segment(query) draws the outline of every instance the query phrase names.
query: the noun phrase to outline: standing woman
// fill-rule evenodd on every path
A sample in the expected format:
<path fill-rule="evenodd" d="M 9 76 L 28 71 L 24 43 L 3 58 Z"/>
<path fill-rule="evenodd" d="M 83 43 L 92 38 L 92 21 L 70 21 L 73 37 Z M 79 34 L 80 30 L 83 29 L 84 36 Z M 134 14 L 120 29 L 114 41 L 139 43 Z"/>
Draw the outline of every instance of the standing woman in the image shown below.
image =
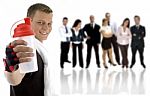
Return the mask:
<path fill-rule="evenodd" d="M 82 20 L 78 19 L 74 22 L 72 29 L 71 28 L 72 34 L 71 41 L 72 41 L 73 55 L 73 69 L 76 65 L 76 56 L 77 58 L 76 54 L 76 50 L 78 47 L 79 60 L 79 64 L 82 69 L 83 67 L 83 58 L 82 54 L 83 44 L 82 43 L 84 39 L 84 37 L 86 37 L 83 30 L 81 28 L 81 21 Z"/>
<path fill-rule="evenodd" d="M 103 59 L 103 63 L 105 68 L 108 68 L 106 64 L 106 57 L 107 51 L 109 53 L 109 57 L 111 62 L 110 64 L 114 66 L 116 66 L 116 64 L 114 64 L 112 56 L 112 49 L 111 42 L 111 38 L 113 34 L 110 26 L 108 26 L 108 19 L 104 18 L 102 21 L 102 27 L 100 31 L 103 37 L 102 42 L 103 56 L 102 54 Z"/>
<path fill-rule="evenodd" d="M 116 34 L 117 38 L 117 42 L 119 45 L 121 51 L 122 57 L 122 68 L 126 67 L 127 69 L 128 67 L 128 60 L 127 56 L 128 56 L 127 52 L 128 52 L 129 41 L 131 38 L 131 33 L 129 28 L 130 24 L 130 22 L 129 18 L 125 18 L 122 24 L 118 29 L 118 32 Z"/>

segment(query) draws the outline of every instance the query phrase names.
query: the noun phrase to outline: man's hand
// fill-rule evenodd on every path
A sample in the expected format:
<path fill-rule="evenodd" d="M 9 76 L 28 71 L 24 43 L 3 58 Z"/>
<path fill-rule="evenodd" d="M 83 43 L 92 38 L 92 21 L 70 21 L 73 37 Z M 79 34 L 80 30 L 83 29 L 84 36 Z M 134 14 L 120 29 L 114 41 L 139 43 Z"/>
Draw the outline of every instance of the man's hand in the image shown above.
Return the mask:
<path fill-rule="evenodd" d="M 26 62 L 30 62 L 31 61 L 31 57 L 33 57 L 34 56 L 33 51 L 34 50 L 30 47 L 27 47 L 27 42 L 26 42 L 23 40 L 16 40 L 12 42 L 11 41 L 11 46 L 15 47 L 13 49 L 14 52 L 16 52 L 16 56 L 18 57 L 20 63 Z"/>
<path fill-rule="evenodd" d="M 87 36 L 87 39 L 91 39 L 91 37 L 89 36 Z"/>

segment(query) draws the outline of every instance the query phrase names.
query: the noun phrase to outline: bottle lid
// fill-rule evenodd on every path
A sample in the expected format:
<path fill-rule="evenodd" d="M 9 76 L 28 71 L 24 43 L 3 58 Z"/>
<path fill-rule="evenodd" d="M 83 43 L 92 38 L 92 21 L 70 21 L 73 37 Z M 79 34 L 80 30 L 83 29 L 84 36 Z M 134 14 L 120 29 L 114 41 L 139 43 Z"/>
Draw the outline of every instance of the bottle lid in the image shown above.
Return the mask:
<path fill-rule="evenodd" d="M 30 18 L 24 18 L 25 23 L 22 23 L 18 25 L 17 26 L 14 30 L 13 38 L 17 37 L 21 37 L 26 36 L 34 35 L 34 32 L 32 31 Z"/>

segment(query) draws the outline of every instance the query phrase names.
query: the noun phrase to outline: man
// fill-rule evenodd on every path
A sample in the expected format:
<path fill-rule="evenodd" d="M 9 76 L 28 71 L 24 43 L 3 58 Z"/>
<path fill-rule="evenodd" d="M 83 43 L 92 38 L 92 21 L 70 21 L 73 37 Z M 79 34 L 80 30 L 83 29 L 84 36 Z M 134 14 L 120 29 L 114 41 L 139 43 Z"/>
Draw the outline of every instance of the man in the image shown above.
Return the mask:
<path fill-rule="evenodd" d="M 63 19 L 63 24 L 59 29 L 60 34 L 61 38 L 61 48 L 60 63 L 60 67 L 63 68 L 64 68 L 64 62 L 72 63 L 68 60 L 68 55 L 70 47 L 70 37 L 72 36 L 71 29 L 67 26 L 68 20 L 67 16 L 66 18 L 65 16 Z"/>
<path fill-rule="evenodd" d="M 92 46 L 93 47 L 94 47 L 96 59 L 97 67 L 100 68 L 99 52 L 99 50 L 100 38 L 101 40 L 100 36 L 101 38 L 100 34 L 99 29 L 100 31 L 100 26 L 94 22 L 94 18 L 95 19 L 93 15 L 90 15 L 89 19 L 90 17 L 90 23 L 85 25 L 83 29 L 87 34 L 87 38 L 88 37 L 86 42 L 87 46 L 87 53 L 86 64 L 86 68 L 88 68 L 90 63 L 91 57 Z"/>
<path fill-rule="evenodd" d="M 110 13 L 106 13 L 105 16 L 106 20 L 107 18 L 109 22 L 108 21 L 108 25 L 112 28 L 113 35 L 111 40 L 111 44 L 112 43 L 115 56 L 116 62 L 119 64 L 117 65 L 121 65 L 120 62 L 119 49 L 117 42 L 117 37 L 115 35 L 117 31 L 117 27 L 116 23 L 111 21 L 110 17 L 111 17 Z M 109 59 L 109 62 L 110 63 L 113 63 L 111 62 L 110 61 Z"/>
<path fill-rule="evenodd" d="M 6 59 L 7 62 L 5 62 L 5 70 L 6 68 L 5 74 L 7 79 L 10 84 L 10 96 L 50 96 L 50 94 L 46 92 L 50 91 L 47 87 L 47 83 L 45 77 L 45 69 L 46 67 L 44 66 L 45 62 L 44 58 L 47 58 L 43 56 L 42 55 L 42 51 L 41 49 L 41 54 L 37 49 L 37 59 L 38 71 L 34 72 L 26 73 L 20 73 L 20 69 L 18 65 L 24 62 L 28 62 L 31 61 L 31 57 L 32 57 L 35 55 L 31 52 L 33 52 L 33 49 L 29 47 L 27 47 L 27 42 L 23 40 L 16 40 L 12 42 L 11 42 L 7 48 L 6 51 L 9 49 L 15 54 L 18 61 L 18 64 L 17 62 L 14 64 L 10 63 L 14 59 L 12 56 L 12 60 L 8 60 Z M 40 3 L 34 4 L 28 8 L 27 17 L 31 18 L 31 26 L 35 34 L 35 37 L 38 42 L 38 44 L 41 43 L 42 45 L 43 40 L 46 40 L 48 36 L 52 29 L 52 16 L 53 16 L 51 8 L 46 5 Z M 14 65 L 14 69 L 12 71 L 12 69 L 8 64 L 12 66 Z M 11 55 L 6 53 L 6 56 Z M 52 94 L 51 96 L 53 96 Z M 19 46 L 20 45 L 22 46 Z M 15 67 L 16 66 L 18 67 Z"/>
<path fill-rule="evenodd" d="M 143 68 L 147 68 L 146 67 L 144 63 L 144 56 L 143 56 L 145 44 L 144 43 L 144 39 L 146 34 L 145 27 L 141 25 L 140 24 L 140 17 L 136 15 L 134 18 L 135 24 L 136 25 L 132 26 L 130 30 L 131 30 L 132 38 L 131 45 L 132 55 L 132 59 L 130 68 L 132 68 L 136 61 L 135 56 L 136 58 L 136 52 L 138 51 L 140 56 L 141 66 L 142 64 Z"/>

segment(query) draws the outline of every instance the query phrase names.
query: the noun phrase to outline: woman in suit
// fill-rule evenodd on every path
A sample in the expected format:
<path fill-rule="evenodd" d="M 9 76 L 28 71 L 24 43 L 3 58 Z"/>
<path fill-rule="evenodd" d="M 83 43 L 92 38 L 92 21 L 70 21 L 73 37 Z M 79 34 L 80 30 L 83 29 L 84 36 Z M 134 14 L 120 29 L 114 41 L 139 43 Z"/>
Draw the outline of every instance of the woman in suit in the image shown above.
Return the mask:
<path fill-rule="evenodd" d="M 100 29 L 100 33 L 101 33 L 103 37 L 102 42 L 103 56 L 102 54 L 103 59 L 103 63 L 105 68 L 108 68 L 106 64 L 106 53 L 108 52 L 109 53 L 109 57 L 111 62 L 110 64 L 114 66 L 116 66 L 116 64 L 114 64 L 112 56 L 112 49 L 111 42 L 111 38 L 113 34 L 110 26 L 108 26 L 108 19 L 104 18 L 102 21 L 102 28 Z"/>
<path fill-rule="evenodd" d="M 76 54 L 76 50 L 78 47 L 79 60 L 79 64 L 82 69 L 83 67 L 83 58 L 82 54 L 83 44 L 82 43 L 84 39 L 84 37 L 86 37 L 83 30 L 81 28 L 81 21 L 82 20 L 78 19 L 74 22 L 72 29 L 71 28 L 72 34 L 71 41 L 72 41 L 73 55 L 73 69 L 76 65 L 76 56 L 77 58 Z"/>
<path fill-rule="evenodd" d="M 122 57 L 122 68 L 126 67 L 127 69 L 128 67 L 128 57 L 127 59 L 128 54 L 126 53 L 128 53 L 128 49 L 129 41 L 131 38 L 131 33 L 129 28 L 130 24 L 130 20 L 127 18 L 125 18 L 121 26 L 118 28 L 118 32 L 116 34 L 117 38 L 117 42 L 119 45 L 121 51 Z"/>

